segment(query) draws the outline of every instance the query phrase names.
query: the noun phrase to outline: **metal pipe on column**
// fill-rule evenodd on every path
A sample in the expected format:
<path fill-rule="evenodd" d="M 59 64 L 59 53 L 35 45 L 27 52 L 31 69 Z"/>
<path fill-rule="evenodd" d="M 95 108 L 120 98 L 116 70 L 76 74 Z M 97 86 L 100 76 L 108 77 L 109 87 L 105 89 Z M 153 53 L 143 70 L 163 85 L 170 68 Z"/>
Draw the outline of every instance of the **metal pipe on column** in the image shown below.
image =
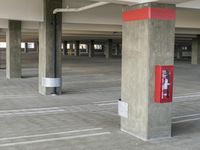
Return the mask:
<path fill-rule="evenodd" d="M 57 14 L 53 14 L 53 18 L 54 32 L 54 42 L 53 57 L 53 66 L 54 78 L 57 78 Z M 51 94 L 56 95 L 57 95 L 57 88 L 55 87 L 54 86 L 53 93 Z"/>

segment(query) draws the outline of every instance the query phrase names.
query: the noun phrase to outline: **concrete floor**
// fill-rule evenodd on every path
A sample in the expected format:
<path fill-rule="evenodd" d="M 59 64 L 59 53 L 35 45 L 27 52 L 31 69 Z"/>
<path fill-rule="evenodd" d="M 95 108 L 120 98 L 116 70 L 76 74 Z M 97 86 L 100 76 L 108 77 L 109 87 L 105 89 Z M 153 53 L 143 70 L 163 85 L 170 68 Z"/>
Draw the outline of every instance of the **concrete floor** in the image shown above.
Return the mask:
<path fill-rule="evenodd" d="M 64 57 L 63 66 L 63 95 L 56 97 L 46 96 L 42 96 L 37 93 L 37 56 L 33 53 L 23 55 L 23 79 L 5 80 L 5 70 L 0 70 L 0 150 L 92 150 L 161 150 L 189 150 L 196 150 L 200 149 L 200 80 L 200 65 L 193 66 L 186 62 L 177 62 L 175 66 L 175 95 L 173 106 L 173 137 L 170 139 L 166 139 L 148 142 L 144 142 L 138 139 L 120 131 L 120 119 L 117 115 L 117 101 L 120 97 L 120 83 L 121 63 L 120 59 L 111 59 L 107 60 L 103 58 L 94 58 L 90 59 L 86 57 Z"/>

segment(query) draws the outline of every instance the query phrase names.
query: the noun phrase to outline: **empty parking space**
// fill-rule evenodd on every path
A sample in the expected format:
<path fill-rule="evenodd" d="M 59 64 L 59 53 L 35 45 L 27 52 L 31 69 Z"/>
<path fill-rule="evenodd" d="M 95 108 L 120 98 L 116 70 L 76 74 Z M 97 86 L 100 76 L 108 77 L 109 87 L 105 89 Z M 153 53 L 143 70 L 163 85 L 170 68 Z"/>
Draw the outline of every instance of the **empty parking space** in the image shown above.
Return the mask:
<path fill-rule="evenodd" d="M 132 149 L 152 149 L 189 149 L 192 145 L 198 147 L 199 145 L 197 141 L 200 131 L 199 125 L 200 123 L 200 113 L 199 109 L 200 103 L 200 94 L 198 85 L 200 84 L 198 67 L 183 63 L 175 63 L 176 70 L 175 81 L 173 111 L 172 118 L 173 126 L 173 135 L 172 139 L 165 139 L 146 143 L 120 131 L 120 118 L 117 113 L 117 101 L 121 96 L 121 59 L 114 59 L 106 60 L 103 58 L 95 58 L 91 59 L 84 57 L 80 58 L 70 57 L 64 57 L 63 72 L 63 95 L 54 97 L 52 96 L 42 96 L 37 93 L 37 87 L 38 77 L 31 77 L 19 79 L 14 79 L 9 81 L 1 79 L 0 84 L 5 86 L 0 86 L 0 121 L 1 123 L 0 128 L 1 132 L 0 137 L 0 149 L 52 149 L 57 149 L 61 150 L 68 149 L 92 149 L 104 150 L 107 149 L 111 150 Z M 37 65 L 33 63 L 26 68 L 24 68 L 23 72 L 25 75 L 27 70 L 34 74 L 37 74 Z M 4 76 L 5 70 L 1 70 L 0 73 Z"/>

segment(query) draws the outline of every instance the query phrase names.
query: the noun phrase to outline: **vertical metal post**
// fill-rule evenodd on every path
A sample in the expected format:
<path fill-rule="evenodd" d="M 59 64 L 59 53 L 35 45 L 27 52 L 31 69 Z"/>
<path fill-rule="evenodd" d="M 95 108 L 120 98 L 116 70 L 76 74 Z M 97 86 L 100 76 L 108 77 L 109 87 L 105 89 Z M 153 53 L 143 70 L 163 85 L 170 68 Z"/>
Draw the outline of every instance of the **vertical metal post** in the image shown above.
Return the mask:
<path fill-rule="evenodd" d="M 53 63 L 54 67 L 53 65 L 54 74 L 54 78 L 57 78 L 57 14 L 54 14 L 54 18 L 53 16 L 54 21 L 53 26 L 54 24 L 54 46 L 53 53 L 54 51 L 53 56 L 53 60 L 54 62 Z M 56 95 L 57 93 L 57 88 L 55 87 L 54 86 L 53 93 L 54 94 Z"/>

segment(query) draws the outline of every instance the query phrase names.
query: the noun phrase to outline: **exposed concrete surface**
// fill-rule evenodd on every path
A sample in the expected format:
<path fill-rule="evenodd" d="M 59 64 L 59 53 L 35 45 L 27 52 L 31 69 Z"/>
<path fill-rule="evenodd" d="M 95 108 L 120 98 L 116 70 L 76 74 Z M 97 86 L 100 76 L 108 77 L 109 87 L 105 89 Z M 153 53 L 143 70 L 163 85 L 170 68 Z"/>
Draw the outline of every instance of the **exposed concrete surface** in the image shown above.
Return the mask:
<path fill-rule="evenodd" d="M 36 54 L 32 53 L 22 55 L 23 73 L 23 78 L 19 79 L 5 80 L 5 70 L 0 70 L 0 149 L 3 150 L 80 150 L 156 150 L 198 150 L 200 147 L 200 91 L 200 65 L 191 66 L 190 63 L 180 62 L 175 65 L 175 101 L 173 104 L 173 123 L 173 138 L 149 142 L 144 142 L 138 139 L 120 131 L 120 117 L 117 116 L 117 108 L 116 101 L 120 96 L 121 64 L 121 59 L 92 58 L 82 57 L 64 57 L 63 62 L 63 86 L 64 94 L 58 97 L 44 96 L 39 95 L 37 91 L 38 73 Z M 186 122 L 180 122 L 186 120 Z"/>
<path fill-rule="evenodd" d="M 21 78 L 21 21 L 17 21 L 11 20 L 9 22 L 9 28 L 6 32 L 6 39 L 7 43 L 6 58 L 7 58 L 6 61 L 7 68 L 6 73 L 7 79 L 16 78 Z"/>
<path fill-rule="evenodd" d="M 199 38 L 194 38 L 192 42 L 192 55 L 191 64 L 195 64 L 193 65 L 198 64 L 200 63 L 200 59 L 199 61 L 200 57 L 199 59 L 200 55 L 199 52 L 200 54 L 199 50 L 200 52 L 200 38 L 198 37 Z"/>
<path fill-rule="evenodd" d="M 94 57 L 94 42 L 95 41 L 91 40 L 88 45 L 88 49 L 89 53 L 88 51 L 89 55 L 88 53 L 89 57 Z"/>
<path fill-rule="evenodd" d="M 75 44 L 75 56 L 79 56 L 80 52 L 80 41 L 76 41 Z"/>
<path fill-rule="evenodd" d="M 62 0 L 43 0 L 44 6 L 44 20 L 45 21 L 40 24 L 39 35 L 39 81 L 39 92 L 44 95 L 48 95 L 53 93 L 55 89 L 46 87 L 45 88 L 42 84 L 42 79 L 45 78 L 55 78 L 54 75 L 54 70 L 56 70 L 56 78 L 61 78 L 61 45 L 62 17 L 61 13 L 56 14 L 56 32 L 57 30 L 56 37 L 56 48 L 57 52 L 56 61 L 56 65 L 54 69 L 53 65 L 54 67 L 54 45 L 55 41 L 54 34 L 54 21 L 53 10 L 56 8 L 61 8 L 62 6 Z M 56 89 L 56 93 L 59 94 L 61 93 L 61 87 Z"/>
<path fill-rule="evenodd" d="M 64 41 L 63 44 L 63 55 L 67 55 L 68 51 L 67 46 L 67 41 Z"/>
<path fill-rule="evenodd" d="M 165 104 L 160 104 L 154 103 L 155 83 L 155 65 L 173 65 L 174 61 L 174 47 L 175 25 L 175 20 L 169 20 L 148 19 L 144 20 L 123 22 L 123 36 L 122 73 L 122 101 L 128 103 L 128 118 L 121 118 L 121 126 L 122 130 L 138 137 L 145 140 L 167 137 L 171 137 L 171 103 Z M 139 8 L 153 7 L 158 8 L 166 8 L 175 9 L 174 5 L 161 4 L 153 3 L 143 4 L 134 6 L 129 10 L 135 10 Z"/>
<path fill-rule="evenodd" d="M 105 47 L 104 45 L 105 53 L 104 51 L 105 55 L 105 56 L 107 59 L 112 57 L 112 53 L 113 41 L 110 39 L 105 42 Z"/>

